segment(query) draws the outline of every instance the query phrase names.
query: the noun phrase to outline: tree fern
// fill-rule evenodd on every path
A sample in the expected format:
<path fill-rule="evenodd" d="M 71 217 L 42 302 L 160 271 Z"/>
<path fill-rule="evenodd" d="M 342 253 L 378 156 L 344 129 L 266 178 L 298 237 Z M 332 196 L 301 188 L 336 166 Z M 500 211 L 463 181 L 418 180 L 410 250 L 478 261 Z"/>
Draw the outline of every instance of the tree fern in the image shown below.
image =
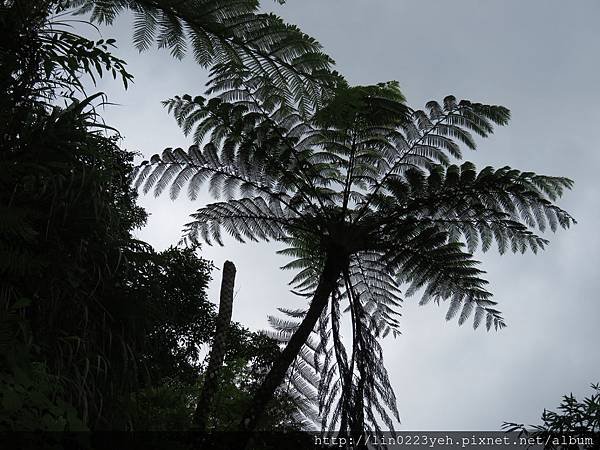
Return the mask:
<path fill-rule="evenodd" d="M 462 158 L 462 148 L 475 149 L 478 137 L 489 137 L 495 125 L 506 125 L 510 112 L 505 108 L 446 97 L 442 102 L 430 101 L 422 111 L 407 107 L 396 82 L 354 87 L 341 85 L 332 99 L 309 118 L 285 98 L 285 91 L 265 91 L 261 82 L 225 83 L 218 73 L 212 82 L 213 98 L 183 96 L 164 102 L 186 133 L 194 135 L 197 142 L 187 152 L 167 150 L 139 167 L 138 185 L 159 195 L 169 186 L 172 197 L 180 195 L 187 183 L 190 198 L 197 198 L 197 187 L 207 183 L 212 194 L 226 199 L 199 209 L 185 229 L 185 238 L 223 244 L 223 232 L 241 241 L 277 240 L 288 245 L 281 253 L 293 259 L 284 267 L 295 271 L 292 291 L 309 300 L 308 309 L 282 310 L 291 319 L 271 319 L 277 339 L 287 345 L 259 390 L 242 426 L 252 430 L 267 400 L 286 376 L 296 395 L 307 390 L 307 400 L 316 397 L 323 428 L 356 431 L 365 427 L 377 430 L 382 422 L 391 427 L 398 418 L 394 395 L 384 368 L 379 338 L 400 332 L 399 309 L 404 298 L 419 294 L 421 304 L 432 302 L 448 304 L 446 319 L 496 329 L 506 326 L 473 252 L 478 249 L 489 250 L 495 240 L 500 253 L 543 250 L 548 240 L 536 233 L 568 227 L 575 220 L 552 202 L 573 186 L 567 178 L 543 176 L 508 168 L 477 170 L 472 163 L 455 164 Z M 348 316 L 353 336 L 342 339 L 339 323 Z"/>

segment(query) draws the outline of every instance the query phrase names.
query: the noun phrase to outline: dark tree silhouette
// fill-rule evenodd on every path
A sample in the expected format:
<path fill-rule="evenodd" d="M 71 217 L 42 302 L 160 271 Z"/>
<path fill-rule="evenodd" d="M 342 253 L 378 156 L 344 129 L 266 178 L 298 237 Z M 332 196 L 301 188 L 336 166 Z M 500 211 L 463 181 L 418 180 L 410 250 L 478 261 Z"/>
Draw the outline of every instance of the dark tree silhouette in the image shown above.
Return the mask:
<path fill-rule="evenodd" d="M 81 87 L 86 76 L 93 80 L 103 74 L 114 74 L 126 85 L 132 77 L 125 69 L 125 62 L 113 55 L 114 39 L 92 41 L 74 33 L 71 27 L 53 14 L 63 12 L 64 2 L 51 0 L 0 0 L 0 86 L 3 94 L 0 98 L 0 400 L 0 430 L 75 431 L 89 429 L 147 429 L 168 430 L 189 428 L 198 392 L 197 382 L 201 372 L 199 347 L 211 341 L 217 316 L 205 293 L 212 265 L 197 255 L 197 248 L 171 248 L 160 253 L 133 237 L 133 230 L 144 223 L 146 214 L 136 203 L 137 193 L 131 188 L 132 154 L 119 148 L 119 134 L 103 122 L 96 107 L 104 98 L 101 94 L 87 96 Z M 214 426 L 223 430 L 233 424 L 230 411 L 241 411 L 248 404 L 249 390 L 262 379 L 266 368 L 279 352 L 276 342 L 231 323 L 225 360 L 230 371 L 222 377 L 218 409 L 211 419 Z M 268 413 L 272 427 L 295 427 L 293 406 L 282 397 Z"/>
<path fill-rule="evenodd" d="M 307 310 L 281 309 L 290 319 L 271 319 L 281 340 L 287 344 L 262 384 L 242 422 L 242 429 L 252 430 L 258 427 L 260 416 L 287 374 L 294 388 L 318 404 L 322 426 L 359 432 L 368 427 L 378 428 L 377 413 L 391 429 L 397 414 L 395 397 L 383 365 L 379 337 L 398 332 L 398 311 L 402 287 L 405 297 L 420 292 L 421 303 L 449 301 L 447 320 L 457 317 L 460 325 L 473 315 L 475 328 L 485 321 L 487 329 L 505 327 L 472 253 L 478 248 L 487 251 L 495 240 L 500 253 L 543 249 L 548 242 L 532 230 L 567 228 L 574 219 L 552 202 L 573 185 L 570 179 L 538 175 L 509 168 L 475 170 L 473 163 L 451 164 L 462 157 L 461 146 L 476 148 L 472 133 L 485 138 L 493 132 L 493 125 L 506 125 L 510 112 L 504 107 L 457 100 L 452 96 L 427 103 L 425 111 L 408 108 L 395 82 L 353 87 L 341 86 L 327 103 L 308 118 L 304 111 L 290 105 L 285 89 L 267 88 L 250 72 L 215 73 L 209 85 L 210 98 L 185 96 L 164 102 L 186 133 L 193 133 L 197 144 L 186 150 L 168 149 L 140 165 L 135 186 L 158 195 L 168 190 L 175 199 L 186 185 L 189 198 L 197 200 L 200 187 L 207 183 L 211 194 L 226 199 L 199 209 L 186 227 L 185 240 L 222 243 L 222 230 L 240 241 L 276 240 L 289 246 L 280 253 L 296 258 L 285 268 L 299 270 L 292 282 L 298 293 L 310 299 Z M 352 318 L 352 348 L 348 353 L 339 334 L 342 302 Z"/>
<path fill-rule="evenodd" d="M 213 338 L 209 361 L 204 377 L 204 381 L 195 412 L 194 421 L 194 425 L 201 430 L 205 430 L 206 426 L 206 422 L 211 413 L 212 405 L 217 388 L 219 374 L 224 360 L 227 347 L 228 330 L 230 326 L 233 304 L 235 276 L 236 271 L 235 266 L 232 262 L 226 261 L 223 267 L 222 282 L 221 287 L 219 309 L 216 324 L 215 334 Z"/>

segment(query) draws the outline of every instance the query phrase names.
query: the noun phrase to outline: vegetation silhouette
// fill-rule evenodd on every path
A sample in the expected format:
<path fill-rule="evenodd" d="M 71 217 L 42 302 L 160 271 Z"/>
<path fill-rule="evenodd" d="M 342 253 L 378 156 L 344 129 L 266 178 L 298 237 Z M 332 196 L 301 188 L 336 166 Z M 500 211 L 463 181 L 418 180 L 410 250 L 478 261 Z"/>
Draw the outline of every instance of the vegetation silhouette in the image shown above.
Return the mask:
<path fill-rule="evenodd" d="M 4 94 L 0 99 L 0 400 L 0 430 L 78 431 L 83 430 L 189 430 L 202 371 L 199 349 L 213 338 L 217 314 L 205 295 L 213 265 L 197 256 L 197 248 L 172 248 L 159 253 L 133 237 L 134 230 L 144 224 L 146 213 L 135 204 L 137 195 L 131 187 L 133 154 L 119 148 L 119 134 L 104 123 L 96 108 L 104 98 L 101 94 L 87 95 L 83 88 L 85 76 L 93 80 L 107 74 L 119 77 L 126 87 L 132 78 L 123 61 L 113 55 L 114 39 L 93 41 L 75 34 L 65 18 L 63 1 L 0 1 L 0 23 L 4 32 L 0 45 L 0 85 Z M 255 385 L 278 352 L 276 342 L 231 323 L 225 360 L 229 369 L 221 374 L 211 428 L 224 429 L 236 422 Z M 283 397 L 271 407 L 272 427 L 297 427 L 290 402 Z"/>
<path fill-rule="evenodd" d="M 564 395 L 557 411 L 544 410 L 541 417 L 542 423 L 538 425 L 531 425 L 527 427 L 525 425 L 509 422 L 504 422 L 503 427 L 506 431 L 513 432 L 517 431 L 533 442 L 547 443 L 544 448 L 551 449 L 571 449 L 575 448 L 596 449 L 600 447 L 600 384 L 591 384 L 592 394 L 580 401 L 572 394 Z"/>
<path fill-rule="evenodd" d="M 215 333 L 211 348 L 209 361 L 201 391 L 195 410 L 194 424 L 200 431 L 206 431 L 206 422 L 211 413 L 215 394 L 217 390 L 219 377 L 226 351 L 228 330 L 230 326 L 233 305 L 235 276 L 236 268 L 232 262 L 226 261 L 223 267 L 222 282 L 221 287 L 219 309 L 216 325 Z"/>
<path fill-rule="evenodd" d="M 230 324 L 225 353 L 215 348 L 215 370 L 205 375 L 220 388 L 211 413 L 195 422 L 206 429 L 298 429 L 318 419 L 320 428 L 360 434 L 383 423 L 391 429 L 398 416 L 395 397 L 383 363 L 380 339 L 399 332 L 399 308 L 404 297 L 419 294 L 422 303 L 448 301 L 447 318 L 498 329 L 505 326 L 472 252 L 489 250 L 495 241 L 500 253 L 542 250 L 548 242 L 536 232 L 568 227 L 575 220 L 554 203 L 573 181 L 506 168 L 479 170 L 463 159 L 462 148 L 476 149 L 475 135 L 488 138 L 495 126 L 508 124 L 508 109 L 449 97 L 427 103 L 423 111 L 408 107 L 397 82 L 351 87 L 333 68 L 333 62 L 314 39 L 272 14 L 259 14 L 257 1 L 186 0 L 0 0 L 0 21 L 9 39 L 1 40 L 1 148 L 0 271 L 0 348 L 1 429 L 191 429 L 199 386 L 199 347 L 212 340 L 218 318 L 205 293 L 212 266 L 196 255 L 198 241 L 222 243 L 223 231 L 242 241 L 276 240 L 288 246 L 281 253 L 294 259 L 284 267 L 296 271 L 293 290 L 308 301 L 304 309 L 279 308 L 286 318 L 271 317 L 274 339 L 287 345 L 281 353 L 275 340 Z M 119 148 L 119 134 L 103 123 L 95 107 L 104 97 L 86 94 L 80 78 L 110 74 L 127 85 L 132 79 L 123 61 L 112 54 L 113 40 L 87 40 L 48 18 L 75 8 L 98 23 L 113 23 L 118 14 L 129 9 L 135 15 L 134 42 L 141 51 L 155 44 L 181 59 L 189 47 L 197 62 L 211 71 L 206 97 L 184 95 L 164 102 L 186 134 L 192 134 L 196 143 L 187 150 L 168 149 L 135 169 L 132 154 Z M 174 248 L 158 253 L 132 235 L 146 220 L 130 181 L 146 193 L 180 195 L 183 189 L 195 200 L 204 184 L 219 201 L 198 209 L 185 231 L 189 249 Z M 340 335 L 344 312 L 353 330 L 349 346 Z"/>
<path fill-rule="evenodd" d="M 256 0 L 239 0 L 234 2 L 221 0 L 70 0 L 68 4 L 97 23 L 112 24 L 124 11 L 131 11 L 134 16 L 133 42 L 141 52 L 155 45 L 160 48 L 168 48 L 172 56 L 181 60 L 190 51 L 199 65 L 210 69 L 213 74 L 227 77 L 232 72 L 243 72 L 252 76 L 266 87 L 270 86 L 287 92 L 287 101 L 295 104 L 303 111 L 310 111 L 328 97 L 332 87 L 342 80 L 339 74 L 331 69 L 334 61 L 322 51 L 321 45 L 294 25 L 288 24 L 276 15 L 259 12 L 260 2 Z"/>
<path fill-rule="evenodd" d="M 504 327 L 505 322 L 495 306 L 472 252 L 479 248 L 486 252 L 495 240 L 500 253 L 543 249 L 548 242 L 534 231 L 569 227 L 573 217 L 552 202 L 573 185 L 570 179 L 526 173 L 507 167 L 477 171 L 472 163 L 452 164 L 462 158 L 461 145 L 475 150 L 474 134 L 486 138 L 496 125 L 506 125 L 510 112 L 505 108 L 446 97 L 442 104 L 431 100 L 424 111 L 408 108 L 396 81 L 370 86 L 339 86 L 333 96 L 311 116 L 287 103 L 285 92 L 255 84 L 252 75 L 233 73 L 212 78 L 207 89 L 213 98 L 182 96 L 164 102 L 184 131 L 194 136 L 196 143 L 186 151 L 169 149 L 141 164 L 136 175 L 136 187 L 158 196 L 167 191 L 175 199 L 186 187 L 188 196 L 194 200 L 205 183 L 212 195 L 226 199 L 199 209 L 186 226 L 184 240 L 222 243 L 222 231 L 242 242 L 276 240 L 289 246 L 279 253 L 296 258 L 284 267 L 299 271 L 292 281 L 297 293 L 310 299 L 307 309 L 281 309 L 288 319 L 271 319 L 281 341 L 288 343 L 257 392 L 240 426 L 253 431 L 270 399 L 294 365 L 292 381 L 297 391 L 317 400 L 322 427 L 357 433 L 369 428 L 380 429 L 375 412 L 391 430 L 398 417 L 395 398 L 384 367 L 379 339 L 389 332 L 397 333 L 401 288 L 407 297 L 420 291 L 421 304 L 449 300 L 447 320 L 457 317 L 460 325 L 473 315 L 475 329 L 484 321 L 487 329 Z M 348 353 L 339 333 L 342 307 L 351 314 L 352 346 Z"/>

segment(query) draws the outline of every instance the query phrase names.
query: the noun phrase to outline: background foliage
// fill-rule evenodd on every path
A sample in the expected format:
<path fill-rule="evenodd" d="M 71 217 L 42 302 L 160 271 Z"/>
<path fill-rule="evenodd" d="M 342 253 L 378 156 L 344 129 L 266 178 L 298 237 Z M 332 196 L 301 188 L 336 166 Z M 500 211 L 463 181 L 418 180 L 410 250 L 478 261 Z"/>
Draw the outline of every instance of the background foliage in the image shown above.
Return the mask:
<path fill-rule="evenodd" d="M 107 73 L 127 84 L 132 78 L 122 61 L 111 53 L 115 40 L 91 41 L 71 33 L 68 22 L 50 18 L 64 9 L 60 1 L 6 1 L 0 3 L 0 23 L 2 27 L 0 85 L 4 94 L 0 100 L 0 381 L 0 430 L 163 429 L 187 429 L 203 367 L 203 350 L 211 341 L 216 314 L 205 293 L 213 265 L 198 256 L 199 248 L 171 248 L 159 253 L 133 237 L 134 230 L 145 223 L 145 212 L 136 205 L 136 194 L 130 185 L 133 154 L 119 147 L 119 133 L 104 124 L 96 109 L 104 99 L 103 94 L 86 95 L 80 77 L 97 77 Z M 239 409 L 278 351 L 274 342 L 233 323 L 220 408 L 211 426 L 222 429 L 230 424 L 232 411 Z M 290 407 L 283 401 L 273 409 L 273 426 L 294 425 L 289 417 Z"/>
<path fill-rule="evenodd" d="M 556 411 L 544 410 L 541 417 L 541 424 L 527 426 L 515 423 L 504 423 L 503 428 L 507 431 L 518 431 L 522 434 L 539 442 L 546 442 L 550 443 L 544 448 L 555 449 L 573 449 L 577 448 L 590 449 L 597 449 L 600 445 L 600 385 L 596 383 L 591 385 L 592 394 L 579 401 L 572 393 L 564 396 Z M 569 444 L 569 438 L 574 439 L 575 444 Z M 566 444 L 562 443 L 566 440 Z"/>

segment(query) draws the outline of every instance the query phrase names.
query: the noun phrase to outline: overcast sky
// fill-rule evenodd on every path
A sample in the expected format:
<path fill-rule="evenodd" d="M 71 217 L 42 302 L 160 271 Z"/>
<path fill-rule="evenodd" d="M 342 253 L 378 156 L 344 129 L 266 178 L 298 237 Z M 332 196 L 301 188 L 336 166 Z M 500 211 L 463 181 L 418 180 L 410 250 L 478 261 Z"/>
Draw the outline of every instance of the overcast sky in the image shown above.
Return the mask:
<path fill-rule="evenodd" d="M 551 244 L 542 254 L 499 256 L 491 252 L 481 256 L 496 298 L 509 326 L 498 333 L 445 322 L 446 306 L 417 306 L 418 298 L 408 298 L 403 308 L 403 335 L 384 342 L 385 361 L 397 396 L 403 430 L 497 430 L 504 420 L 538 423 L 543 408 L 555 408 L 563 393 L 588 394 L 589 384 L 600 380 L 598 277 L 600 203 L 597 175 L 600 167 L 600 89 L 598 84 L 600 64 L 600 3 L 596 1 L 496 0 L 425 1 L 421 0 L 290 0 L 283 6 L 264 4 L 317 39 L 337 62 L 337 68 L 354 85 L 398 79 L 411 107 L 421 107 L 428 100 L 452 94 L 461 99 L 506 105 L 512 112 L 511 123 L 480 144 L 477 152 L 465 155 L 478 165 L 510 166 L 543 174 L 567 176 L 575 180 L 575 187 L 559 203 L 580 222 L 571 229 L 549 236 Z M 190 59 L 177 63 L 165 51 L 152 51 L 139 55 L 131 46 L 131 23 L 124 19 L 103 32 L 105 37 L 117 37 L 120 50 L 116 52 L 127 61 L 136 83 L 125 93 L 117 83 L 102 82 L 99 86 L 117 106 L 108 107 L 103 114 L 106 122 L 123 132 L 125 147 L 149 156 L 167 147 L 186 146 L 190 144 L 159 102 L 176 94 L 202 94 L 207 73 Z M 205 247 L 202 254 L 220 267 L 227 258 L 235 262 L 238 271 L 233 319 L 253 329 L 267 329 L 267 315 L 275 313 L 276 306 L 301 307 L 298 298 L 289 293 L 287 283 L 293 274 L 278 269 L 286 260 L 275 255 L 277 245 L 236 243 L 229 239 L 223 248 Z M 211 199 L 206 195 L 196 202 L 142 197 L 139 202 L 150 212 L 149 224 L 137 235 L 161 250 L 178 241 L 187 215 Z M 210 295 L 216 300 L 220 275 L 216 271 Z"/>

